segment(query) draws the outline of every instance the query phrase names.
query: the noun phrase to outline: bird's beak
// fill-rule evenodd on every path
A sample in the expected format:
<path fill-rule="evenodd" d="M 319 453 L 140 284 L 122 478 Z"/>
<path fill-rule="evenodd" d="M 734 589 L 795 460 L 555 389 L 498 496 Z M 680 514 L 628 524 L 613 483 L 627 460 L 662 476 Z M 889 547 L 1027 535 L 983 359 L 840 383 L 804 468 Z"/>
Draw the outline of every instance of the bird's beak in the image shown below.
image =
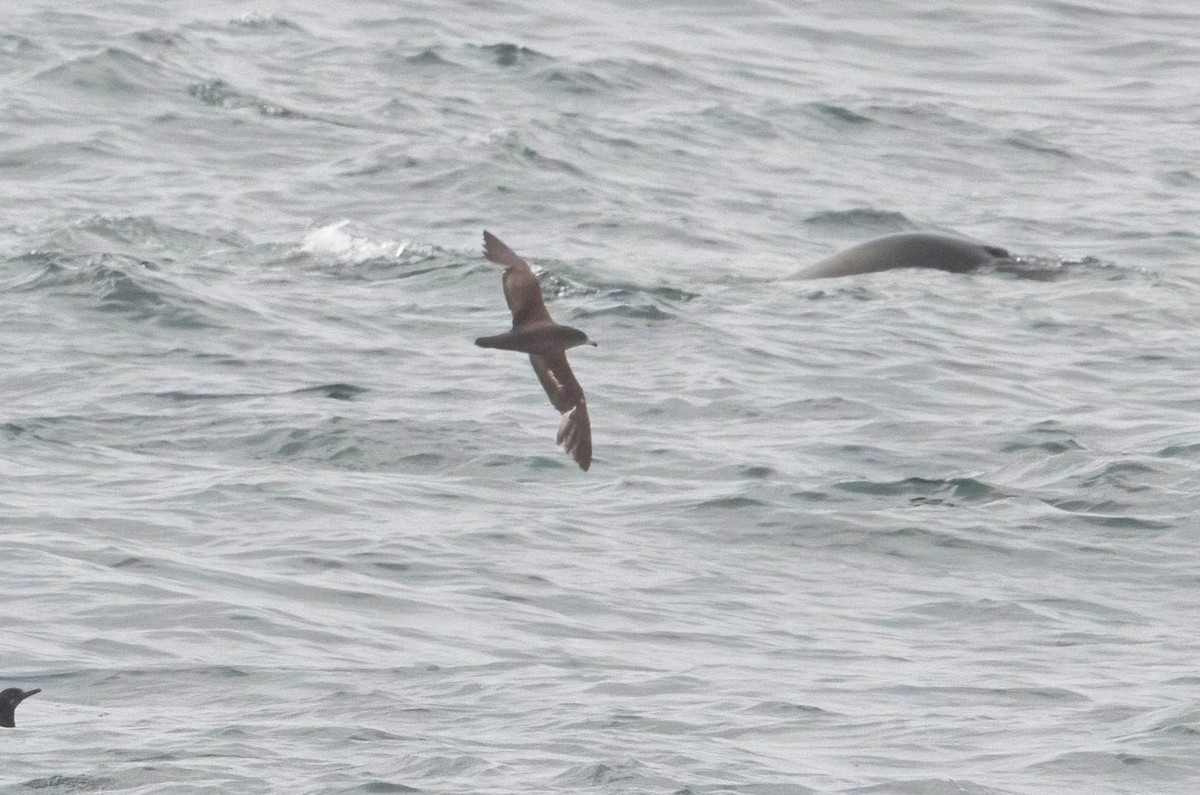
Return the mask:
<path fill-rule="evenodd" d="M 594 341 L 589 340 L 587 344 L 592 345 L 590 346 L 597 347 L 598 343 Z"/>
<path fill-rule="evenodd" d="M 29 691 L 24 691 L 18 703 L 26 699 L 31 696 L 36 694 L 42 692 L 40 688 Z"/>

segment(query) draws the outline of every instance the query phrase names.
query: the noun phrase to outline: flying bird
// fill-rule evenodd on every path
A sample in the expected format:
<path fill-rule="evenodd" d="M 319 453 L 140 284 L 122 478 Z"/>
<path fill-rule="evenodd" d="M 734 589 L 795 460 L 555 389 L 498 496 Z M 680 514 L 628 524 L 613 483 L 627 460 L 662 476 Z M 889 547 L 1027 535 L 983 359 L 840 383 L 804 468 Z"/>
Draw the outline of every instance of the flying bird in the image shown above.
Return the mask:
<path fill-rule="evenodd" d="M 584 393 L 569 365 L 565 353 L 566 349 L 583 344 L 594 345 L 583 331 L 554 323 L 544 303 L 539 282 L 527 263 L 498 238 L 485 230 L 483 234 L 485 258 L 504 267 L 502 278 L 505 297 L 513 317 L 513 328 L 506 333 L 476 339 L 475 343 L 482 347 L 528 352 L 534 371 L 553 405 L 562 414 L 557 435 L 557 443 L 561 444 L 583 470 L 588 470 L 592 457 L 591 427 Z"/>

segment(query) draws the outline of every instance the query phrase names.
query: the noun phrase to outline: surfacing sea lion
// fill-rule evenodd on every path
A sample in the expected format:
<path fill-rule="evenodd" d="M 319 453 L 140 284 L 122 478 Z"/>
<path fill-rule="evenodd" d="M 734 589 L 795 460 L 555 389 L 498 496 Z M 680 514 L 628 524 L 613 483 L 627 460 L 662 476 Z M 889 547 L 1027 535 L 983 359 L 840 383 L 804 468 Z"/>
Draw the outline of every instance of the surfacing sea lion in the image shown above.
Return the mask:
<path fill-rule="evenodd" d="M 828 278 L 870 273 L 902 268 L 926 268 L 961 273 L 996 260 L 1011 257 L 1005 249 L 947 235 L 915 232 L 904 232 L 885 236 L 858 244 L 831 256 L 795 274 L 795 278 Z"/>

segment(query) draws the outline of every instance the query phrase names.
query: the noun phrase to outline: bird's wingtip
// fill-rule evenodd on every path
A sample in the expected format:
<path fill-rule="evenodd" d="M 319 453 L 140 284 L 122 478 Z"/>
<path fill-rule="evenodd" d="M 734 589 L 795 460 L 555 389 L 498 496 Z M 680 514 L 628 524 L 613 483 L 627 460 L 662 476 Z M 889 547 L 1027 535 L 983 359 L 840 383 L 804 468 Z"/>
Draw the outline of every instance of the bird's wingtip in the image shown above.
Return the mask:
<path fill-rule="evenodd" d="M 485 229 L 483 232 L 483 251 L 486 258 L 493 261 L 497 261 L 498 252 L 503 251 L 504 245 L 501 240 L 489 231 Z"/>
<path fill-rule="evenodd" d="M 564 446 L 567 452 L 583 471 L 588 471 L 592 458 L 592 451 L 590 421 L 587 415 L 586 404 L 581 399 L 578 404 L 562 414 L 556 440 L 558 444 Z"/>

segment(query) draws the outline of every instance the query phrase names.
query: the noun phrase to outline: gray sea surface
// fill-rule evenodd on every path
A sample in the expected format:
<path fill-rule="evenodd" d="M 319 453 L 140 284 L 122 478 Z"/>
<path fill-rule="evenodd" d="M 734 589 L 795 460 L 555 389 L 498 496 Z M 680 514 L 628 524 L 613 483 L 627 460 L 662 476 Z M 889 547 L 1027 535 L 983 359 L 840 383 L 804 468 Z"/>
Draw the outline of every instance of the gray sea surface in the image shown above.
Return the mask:
<path fill-rule="evenodd" d="M 0 672 L 0 687 L 41 688 L 0 735 L 0 793 L 541 793 L 1031 795 L 1200 792 L 1200 7 L 1186 2 L 1077 0 L 779 2 L 766 0 L 180 2 L 25 0 L 0 9 Z M 600 342 L 570 355 L 591 407 L 596 460 L 585 474 L 553 443 L 558 420 L 524 357 L 471 344 L 510 325 L 499 273 L 479 252 L 485 227 L 533 263 L 553 316 Z M 966 275 L 912 269 L 815 282 L 792 278 L 801 268 L 865 238 L 914 229 L 952 232 L 1009 249 L 1013 260 Z"/>

